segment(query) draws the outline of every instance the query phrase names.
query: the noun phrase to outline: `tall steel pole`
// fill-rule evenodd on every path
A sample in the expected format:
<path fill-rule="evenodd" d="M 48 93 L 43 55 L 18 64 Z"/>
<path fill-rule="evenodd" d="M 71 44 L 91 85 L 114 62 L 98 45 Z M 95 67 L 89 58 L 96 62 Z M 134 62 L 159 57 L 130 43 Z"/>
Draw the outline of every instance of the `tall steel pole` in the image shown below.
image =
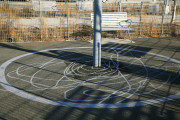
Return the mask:
<path fill-rule="evenodd" d="M 101 35 L 102 27 L 101 29 L 102 19 L 102 0 L 94 0 L 94 28 L 93 26 L 94 30 L 94 34 L 93 49 L 93 65 L 96 67 L 100 67 L 101 65 Z"/>

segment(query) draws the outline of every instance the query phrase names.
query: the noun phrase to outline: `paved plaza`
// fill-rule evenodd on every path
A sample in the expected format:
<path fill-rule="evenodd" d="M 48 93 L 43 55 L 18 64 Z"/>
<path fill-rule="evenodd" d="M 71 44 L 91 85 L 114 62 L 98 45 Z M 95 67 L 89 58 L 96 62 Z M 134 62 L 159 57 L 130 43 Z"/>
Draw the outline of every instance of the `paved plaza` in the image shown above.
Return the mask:
<path fill-rule="evenodd" d="M 92 42 L 84 41 L 50 42 L 11 43 L 0 43 L 0 119 L 5 120 L 89 120 L 180 120 L 180 42 L 179 38 L 168 37 L 166 38 L 141 38 L 135 39 L 131 42 L 127 40 L 117 40 L 105 39 L 102 43 L 102 63 L 101 67 L 93 67 L 93 46 Z"/>

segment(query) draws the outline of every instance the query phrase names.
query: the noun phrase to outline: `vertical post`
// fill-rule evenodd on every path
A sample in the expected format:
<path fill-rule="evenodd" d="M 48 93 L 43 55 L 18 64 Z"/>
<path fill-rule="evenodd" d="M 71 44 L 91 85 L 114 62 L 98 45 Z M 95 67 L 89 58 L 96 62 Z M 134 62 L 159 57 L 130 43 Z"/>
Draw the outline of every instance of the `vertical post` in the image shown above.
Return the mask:
<path fill-rule="evenodd" d="M 162 7 L 162 16 L 161 29 L 161 35 L 164 33 L 163 30 L 164 19 L 165 9 L 165 0 L 164 3 Z"/>
<path fill-rule="evenodd" d="M 96 67 L 100 67 L 101 65 L 101 35 L 102 27 L 101 29 L 102 17 L 102 0 L 94 0 L 94 28 L 93 26 L 94 30 L 94 34 L 93 49 L 93 65 Z"/>
<path fill-rule="evenodd" d="M 165 3 L 165 14 L 170 14 L 170 5 L 169 0 L 166 0 Z"/>
<path fill-rule="evenodd" d="M 174 4 L 173 11 L 172 15 L 171 24 L 174 23 L 175 19 L 176 12 L 176 8 L 177 4 L 176 5 L 176 0 L 174 0 Z"/>
<path fill-rule="evenodd" d="M 8 32 L 9 32 L 8 36 L 7 36 L 9 41 L 7 42 L 13 42 L 12 33 L 12 25 L 11 14 L 10 7 L 9 0 L 8 1 L 8 9 L 9 13 L 8 18 L 9 16 L 8 20 L 9 18 L 8 23 L 9 21 Z"/>
<path fill-rule="evenodd" d="M 66 15 L 67 19 L 67 38 L 65 39 L 69 40 L 69 10 L 68 6 L 69 8 L 68 4 L 68 0 L 66 1 L 67 7 L 67 17 Z"/>
<path fill-rule="evenodd" d="M 139 37 L 141 37 L 141 27 L 142 15 L 143 2 L 141 2 L 140 15 L 139 28 Z"/>
<path fill-rule="evenodd" d="M 119 7 L 120 11 L 121 12 L 122 5 L 121 0 L 120 1 L 120 9 Z"/>
<path fill-rule="evenodd" d="M 41 5 L 41 1 L 39 0 L 39 5 L 40 17 L 40 27 L 41 29 L 40 34 L 41 34 L 40 38 L 41 36 L 40 40 L 42 43 L 42 31 L 43 33 L 42 29 L 43 31 L 42 20 L 42 15 L 41 11 L 42 11 Z"/>
<path fill-rule="evenodd" d="M 8 15 L 9 19 L 8 17 L 9 21 L 8 19 L 9 24 L 8 29 L 9 34 L 8 35 L 8 39 L 9 41 L 7 42 L 14 42 L 13 37 L 13 20 L 11 20 L 11 16 L 12 12 L 10 8 L 10 3 L 9 2 L 11 1 L 8 0 L 8 5 L 9 17 Z"/>
<path fill-rule="evenodd" d="M 169 6 L 169 0 L 166 0 L 166 6 Z"/>
<path fill-rule="evenodd" d="M 122 0 L 118 1 L 118 12 L 122 11 L 121 10 L 121 1 Z"/>

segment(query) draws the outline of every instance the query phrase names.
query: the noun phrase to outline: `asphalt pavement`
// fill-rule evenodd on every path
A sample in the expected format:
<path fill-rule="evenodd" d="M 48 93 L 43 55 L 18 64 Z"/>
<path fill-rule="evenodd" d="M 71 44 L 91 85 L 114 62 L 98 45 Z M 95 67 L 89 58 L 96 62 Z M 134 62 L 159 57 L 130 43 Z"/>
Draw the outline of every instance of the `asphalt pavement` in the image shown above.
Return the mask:
<path fill-rule="evenodd" d="M 180 64 L 180 38 L 166 37 L 168 38 L 143 38 L 133 39 L 133 42 L 127 41 L 120 42 L 120 40 L 109 39 L 102 43 L 102 66 L 97 68 L 92 66 L 93 62 L 93 46 L 92 42 L 82 41 L 50 42 L 11 43 L 0 43 L 0 119 L 5 120 L 179 120 L 180 118 Z"/>

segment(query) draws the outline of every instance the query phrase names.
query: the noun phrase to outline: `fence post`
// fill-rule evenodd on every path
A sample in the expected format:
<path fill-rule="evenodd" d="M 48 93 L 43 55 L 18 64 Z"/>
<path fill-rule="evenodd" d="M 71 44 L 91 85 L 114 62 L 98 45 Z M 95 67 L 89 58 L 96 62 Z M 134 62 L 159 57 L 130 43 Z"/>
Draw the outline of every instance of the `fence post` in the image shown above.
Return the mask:
<path fill-rule="evenodd" d="M 40 41 L 42 41 L 42 33 L 43 31 L 41 30 L 43 29 L 42 22 L 42 14 L 41 10 L 42 12 L 41 4 L 40 0 L 39 1 L 39 6 L 40 18 Z"/>
<path fill-rule="evenodd" d="M 67 36 L 66 40 L 69 40 L 69 7 L 68 3 L 69 5 L 68 1 L 69 0 L 66 1 L 67 5 Z"/>
<path fill-rule="evenodd" d="M 176 10 L 176 6 L 177 6 L 176 0 L 174 0 L 174 4 L 173 11 L 172 15 L 171 24 L 175 21 Z"/>
<path fill-rule="evenodd" d="M 121 12 L 121 1 L 122 0 L 118 1 L 118 12 Z"/>
<path fill-rule="evenodd" d="M 139 37 L 141 37 L 141 27 L 142 15 L 143 2 L 141 2 L 140 15 L 139 28 Z"/>
<path fill-rule="evenodd" d="M 7 38 L 8 36 L 8 43 L 10 39 L 11 41 L 11 25 L 10 12 L 9 0 L 7 1 L 8 3 L 8 9 L 9 13 L 8 14 L 9 16 L 8 17 L 9 21 L 8 19 L 9 24 L 8 28 L 9 26 L 8 31 L 9 32 Z M 9 39 L 9 37 L 10 37 L 10 38 Z"/>
<path fill-rule="evenodd" d="M 102 30 L 101 26 L 102 20 L 101 21 L 102 17 L 102 0 L 94 0 L 94 28 L 93 26 L 94 30 L 94 34 L 93 49 L 93 66 L 98 67 L 102 66 L 101 65 L 101 28 Z"/>
<path fill-rule="evenodd" d="M 10 7 L 9 0 L 8 1 L 8 5 L 9 17 L 8 15 L 9 19 L 8 17 L 9 21 L 8 19 L 9 23 L 8 32 L 9 32 L 8 37 L 8 42 L 13 42 L 12 28 L 12 24 L 13 26 L 12 22 L 13 23 L 11 19 L 11 12 Z"/>
<path fill-rule="evenodd" d="M 165 0 L 164 3 L 162 7 L 162 16 L 161 29 L 161 36 L 163 33 L 163 26 L 164 20 L 165 8 Z"/>

